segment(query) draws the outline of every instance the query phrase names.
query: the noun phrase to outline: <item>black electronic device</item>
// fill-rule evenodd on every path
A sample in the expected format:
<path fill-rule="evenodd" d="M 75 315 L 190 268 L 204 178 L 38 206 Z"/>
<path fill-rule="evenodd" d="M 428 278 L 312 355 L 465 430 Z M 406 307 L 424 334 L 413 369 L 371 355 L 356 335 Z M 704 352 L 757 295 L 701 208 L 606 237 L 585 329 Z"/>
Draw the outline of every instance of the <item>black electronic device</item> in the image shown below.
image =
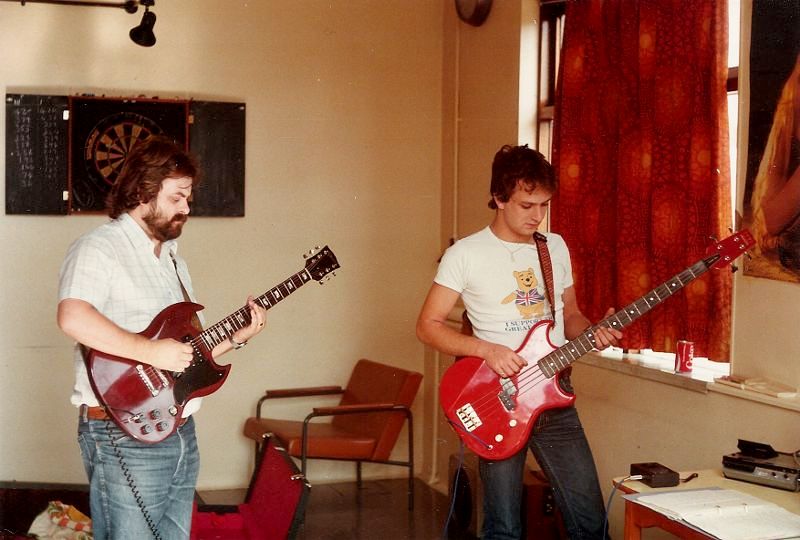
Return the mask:
<path fill-rule="evenodd" d="M 723 456 L 723 473 L 726 478 L 735 479 L 791 491 L 800 491 L 800 463 L 794 454 L 775 451 L 770 445 L 739 439 L 738 444 L 739 452 Z"/>
<path fill-rule="evenodd" d="M 668 487 L 678 486 L 679 481 L 679 474 L 675 471 L 657 462 L 647 462 L 645 463 L 635 463 L 630 465 L 630 475 L 642 475 L 641 482 L 653 488 Z"/>

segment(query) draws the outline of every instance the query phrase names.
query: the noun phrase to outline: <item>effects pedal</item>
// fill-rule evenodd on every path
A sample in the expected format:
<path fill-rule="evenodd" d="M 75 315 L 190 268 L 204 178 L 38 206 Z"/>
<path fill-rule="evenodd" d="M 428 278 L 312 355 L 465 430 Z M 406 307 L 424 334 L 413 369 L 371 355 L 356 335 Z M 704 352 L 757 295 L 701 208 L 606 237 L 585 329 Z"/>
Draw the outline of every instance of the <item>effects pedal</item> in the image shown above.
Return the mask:
<path fill-rule="evenodd" d="M 630 475 L 642 475 L 642 483 L 654 488 L 678 486 L 679 482 L 679 474 L 665 466 L 655 462 L 649 462 L 645 463 L 635 463 L 630 465 Z"/>

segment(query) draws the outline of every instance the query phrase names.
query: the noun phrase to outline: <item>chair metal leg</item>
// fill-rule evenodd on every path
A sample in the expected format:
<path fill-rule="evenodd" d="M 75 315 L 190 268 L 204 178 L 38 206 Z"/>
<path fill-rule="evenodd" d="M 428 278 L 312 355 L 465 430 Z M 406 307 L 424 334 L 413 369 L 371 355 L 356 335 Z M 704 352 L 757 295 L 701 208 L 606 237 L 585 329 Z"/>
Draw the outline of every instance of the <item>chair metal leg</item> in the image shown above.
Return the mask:
<path fill-rule="evenodd" d="M 306 467 L 308 447 L 308 425 L 310 420 L 313 416 L 313 413 L 307 416 L 304 421 L 302 430 L 301 453 L 301 472 L 304 477 L 306 477 Z"/>
<path fill-rule="evenodd" d="M 414 487 L 413 483 L 414 471 L 414 456 L 413 423 L 413 419 L 411 411 L 407 409 L 408 429 L 408 459 L 409 463 L 408 484 L 408 507 L 409 511 L 412 511 L 414 506 Z"/>

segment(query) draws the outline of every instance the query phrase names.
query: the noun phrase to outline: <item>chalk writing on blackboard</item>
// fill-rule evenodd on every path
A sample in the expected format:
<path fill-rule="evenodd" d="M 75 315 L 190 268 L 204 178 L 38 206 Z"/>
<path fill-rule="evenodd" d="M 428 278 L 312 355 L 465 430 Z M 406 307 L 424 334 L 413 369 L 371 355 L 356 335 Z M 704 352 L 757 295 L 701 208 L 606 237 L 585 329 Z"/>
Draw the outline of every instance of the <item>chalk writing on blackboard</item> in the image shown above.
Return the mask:
<path fill-rule="evenodd" d="M 6 214 L 63 214 L 66 208 L 63 195 L 67 185 L 66 149 L 67 145 L 67 98 L 62 96 L 6 94 Z"/>

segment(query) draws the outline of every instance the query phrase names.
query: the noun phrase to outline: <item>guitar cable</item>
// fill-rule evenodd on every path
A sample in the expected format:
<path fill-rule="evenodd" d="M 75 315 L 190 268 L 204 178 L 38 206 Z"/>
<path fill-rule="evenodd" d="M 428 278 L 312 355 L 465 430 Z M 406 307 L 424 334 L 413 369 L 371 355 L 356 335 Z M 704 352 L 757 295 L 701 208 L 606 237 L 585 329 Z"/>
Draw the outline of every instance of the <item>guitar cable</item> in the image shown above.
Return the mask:
<path fill-rule="evenodd" d="M 118 461 L 123 474 L 131 490 L 133 496 L 155 540 L 162 540 L 162 539 L 146 507 L 139 491 L 135 484 L 133 476 L 124 460 L 122 454 L 113 437 L 112 430 L 112 422 L 106 419 L 106 428 L 113 451 Z"/>
<path fill-rule="evenodd" d="M 608 501 L 606 507 L 604 520 L 603 531 L 604 539 L 610 539 L 608 532 L 608 516 L 610 511 L 611 505 L 614 495 L 620 486 L 627 481 L 642 480 L 644 476 L 640 475 L 629 475 L 620 480 L 618 483 L 614 483 L 614 486 L 609 496 Z"/>
<path fill-rule="evenodd" d="M 488 450 L 492 448 L 492 445 L 490 445 L 474 434 L 458 424 L 447 418 L 448 423 L 457 431 L 461 431 L 464 435 L 469 436 L 478 443 Z M 462 455 L 463 453 L 463 441 L 460 437 L 462 448 Z"/>

